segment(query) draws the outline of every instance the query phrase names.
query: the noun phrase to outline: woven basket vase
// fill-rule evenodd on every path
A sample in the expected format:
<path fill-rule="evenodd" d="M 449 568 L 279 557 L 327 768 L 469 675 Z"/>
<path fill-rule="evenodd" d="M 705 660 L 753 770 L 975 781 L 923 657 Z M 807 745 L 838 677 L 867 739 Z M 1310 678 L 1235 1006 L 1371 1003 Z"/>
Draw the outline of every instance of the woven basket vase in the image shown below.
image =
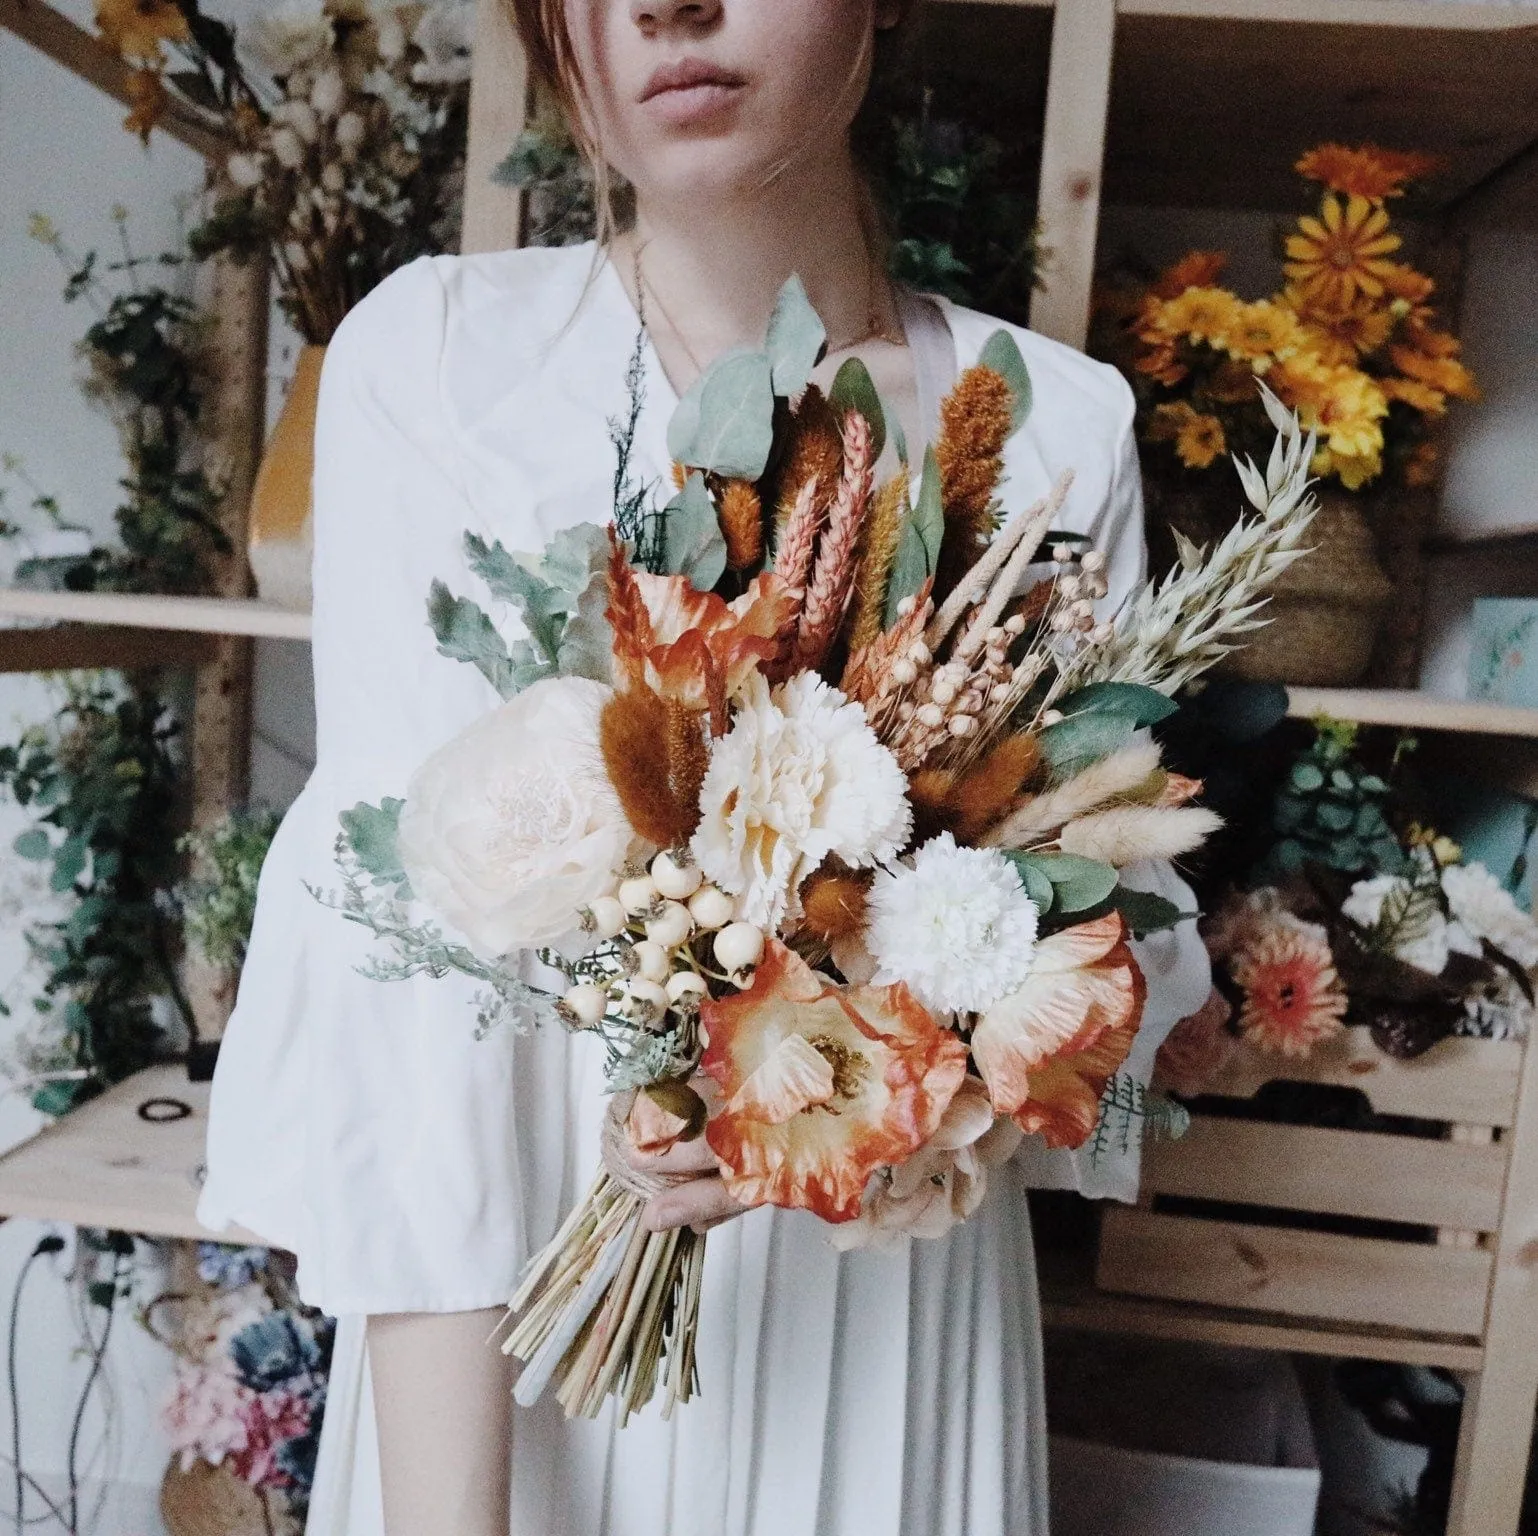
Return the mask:
<path fill-rule="evenodd" d="M 1266 615 L 1272 621 L 1254 634 L 1249 644 L 1225 660 L 1223 672 L 1248 681 L 1288 683 L 1308 686 L 1345 687 L 1360 682 L 1368 668 L 1384 613 L 1394 594 L 1394 587 L 1377 562 L 1373 537 L 1355 499 L 1346 493 L 1325 491 L 1307 539 L 1312 551 L 1292 564 L 1275 585 Z"/>
<path fill-rule="evenodd" d="M 282 1511 L 279 1498 L 269 1502 L 227 1468 L 196 1462 L 184 1472 L 173 1458 L 161 1485 L 161 1517 L 170 1536 L 299 1536 L 299 1526 Z"/>

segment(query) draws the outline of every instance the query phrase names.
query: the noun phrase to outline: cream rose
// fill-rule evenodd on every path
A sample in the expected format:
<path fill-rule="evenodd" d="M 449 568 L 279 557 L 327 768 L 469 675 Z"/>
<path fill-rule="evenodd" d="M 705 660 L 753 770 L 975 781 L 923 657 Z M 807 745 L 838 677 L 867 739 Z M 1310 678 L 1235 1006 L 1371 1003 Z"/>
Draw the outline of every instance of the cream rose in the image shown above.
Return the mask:
<path fill-rule="evenodd" d="M 473 950 L 484 957 L 559 943 L 579 931 L 581 909 L 612 888 L 615 874 L 627 856 L 634 837 L 603 764 L 599 743 L 599 714 L 612 690 L 596 681 L 558 677 L 536 683 L 449 741 L 423 763 L 411 780 L 399 824 L 398 853 L 416 896 L 464 935 Z"/>

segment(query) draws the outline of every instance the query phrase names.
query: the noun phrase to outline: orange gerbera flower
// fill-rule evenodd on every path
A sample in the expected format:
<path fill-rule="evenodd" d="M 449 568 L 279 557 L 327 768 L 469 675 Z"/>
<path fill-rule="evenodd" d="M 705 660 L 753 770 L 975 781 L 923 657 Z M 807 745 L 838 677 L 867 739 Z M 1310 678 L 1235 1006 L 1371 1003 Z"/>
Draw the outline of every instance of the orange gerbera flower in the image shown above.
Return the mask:
<path fill-rule="evenodd" d="M 1054 1147 L 1082 1145 L 1092 1133 L 1101 1097 L 1110 1078 L 1126 1058 L 1142 1016 L 1147 984 L 1129 948 L 1125 923 L 1119 913 L 1110 913 L 1037 942 L 1031 974 L 1021 988 L 986 1011 L 972 1032 L 972 1054 L 997 1109 Z"/>
<path fill-rule="evenodd" d="M 97 0 L 96 24 L 104 42 L 123 59 L 157 66 L 162 58 L 162 44 L 186 42 L 191 35 L 185 14 L 171 0 Z"/>
<path fill-rule="evenodd" d="M 1294 166 L 1301 175 L 1324 184 L 1336 192 L 1378 200 L 1402 194 L 1407 183 L 1421 179 L 1437 170 L 1443 163 L 1439 157 L 1418 153 L 1387 150 L 1373 144 L 1351 147 L 1336 143 L 1327 143 L 1306 152 Z"/>
<path fill-rule="evenodd" d="M 126 92 L 131 109 L 124 119 L 124 127 L 137 134 L 147 143 L 151 132 L 162 116 L 169 102 L 169 98 L 161 72 L 155 69 L 133 69 L 128 72 L 125 82 Z"/>
<path fill-rule="evenodd" d="M 1382 206 L 1356 194 L 1345 200 L 1328 193 L 1321 202 L 1320 217 L 1306 216 L 1299 220 L 1299 233 L 1287 236 L 1285 273 L 1305 291 L 1310 301 L 1335 310 L 1350 310 L 1360 295 L 1375 298 L 1384 293 L 1386 257 L 1401 246 L 1400 238 L 1389 231 L 1389 218 Z"/>
<path fill-rule="evenodd" d="M 1340 365 L 1354 365 L 1360 357 L 1367 356 L 1381 349 L 1393 333 L 1397 322 L 1393 310 L 1370 304 L 1360 304 L 1347 311 L 1314 310 L 1308 313 L 1306 325 L 1306 345 L 1325 362 Z"/>
<path fill-rule="evenodd" d="M 1225 251 L 1191 251 L 1164 271 L 1151 286 L 1150 292 L 1160 299 L 1171 299 L 1179 296 L 1191 287 L 1211 287 L 1226 267 L 1229 259 Z"/>
<path fill-rule="evenodd" d="M 1339 980 L 1323 928 L 1294 920 L 1269 924 L 1229 962 L 1231 975 L 1245 995 L 1238 1020 L 1246 1040 L 1262 1048 L 1295 1058 L 1309 1055 L 1317 1043 L 1340 1031 L 1348 1000 Z"/>
<path fill-rule="evenodd" d="M 905 987 L 837 987 L 783 944 L 770 939 L 749 990 L 701 1006 L 701 1021 L 709 1040 L 700 1067 L 718 1083 L 726 1104 L 707 1124 L 706 1135 L 730 1192 L 742 1202 L 809 1209 L 830 1223 L 856 1219 L 867 1181 L 882 1166 L 901 1164 L 932 1138 L 966 1074 L 967 1047 L 953 1031 L 942 1027 Z"/>
<path fill-rule="evenodd" d="M 1189 372 L 1188 367 L 1180 361 L 1174 343 L 1162 339 L 1150 345 L 1148 349 L 1137 357 L 1135 364 L 1137 371 L 1153 378 L 1168 387 L 1172 387 L 1182 381 Z"/>
<path fill-rule="evenodd" d="M 1387 296 L 1412 305 L 1424 305 L 1436 289 L 1436 284 L 1430 277 L 1405 264 L 1384 262 L 1379 270 Z"/>
<path fill-rule="evenodd" d="M 710 710 L 717 730 L 726 728 L 726 702 L 779 648 L 778 636 L 794 607 L 794 598 L 781 578 L 769 572 L 758 575 L 743 594 L 729 603 L 716 594 L 698 591 L 683 575 L 662 576 L 634 569 L 617 543 L 610 564 L 610 598 L 607 615 L 615 633 L 614 658 L 624 678 L 633 686 L 649 688 L 664 699 L 680 702 L 695 710 Z"/>
<path fill-rule="evenodd" d="M 1379 380 L 1381 387 L 1390 400 L 1405 404 L 1425 415 L 1443 415 L 1446 409 L 1446 397 L 1444 393 L 1416 379 L 1401 377 L 1387 377 Z"/>

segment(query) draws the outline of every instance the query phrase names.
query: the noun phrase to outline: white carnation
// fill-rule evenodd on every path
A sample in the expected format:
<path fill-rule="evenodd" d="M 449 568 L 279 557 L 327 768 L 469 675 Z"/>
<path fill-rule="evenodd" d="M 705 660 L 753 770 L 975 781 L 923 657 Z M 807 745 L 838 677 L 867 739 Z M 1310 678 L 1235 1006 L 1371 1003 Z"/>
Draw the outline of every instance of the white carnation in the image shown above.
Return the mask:
<path fill-rule="evenodd" d="M 879 964 L 874 979 L 879 985 L 902 981 L 932 1011 L 982 1011 L 1020 987 L 1030 973 L 1038 922 L 1038 908 L 1027 894 L 1013 864 L 996 850 L 957 846 L 950 833 L 941 834 L 916 851 L 911 866 L 878 872 L 869 896 L 866 943 Z"/>
<path fill-rule="evenodd" d="M 614 874 L 628 854 L 633 835 L 606 772 L 599 745 L 599 713 L 612 691 L 603 684 L 580 678 L 554 678 L 537 683 L 477 721 L 430 756 L 412 777 L 399 825 L 398 851 L 415 895 L 465 935 L 474 951 L 486 958 L 567 941 L 578 932 L 581 910 L 612 887 Z"/>
<path fill-rule="evenodd" d="M 865 867 L 895 857 L 912 830 L 905 774 L 868 725 L 863 710 L 811 672 L 798 675 L 772 692 L 760 673 L 753 675 L 743 693 L 732 728 L 715 743 L 701 793 L 702 819 L 691 843 L 695 857 L 708 878 L 738 899 L 738 917 L 772 933 L 787 914 L 798 913 L 797 889 L 830 854 L 852 867 Z"/>
<path fill-rule="evenodd" d="M 1477 938 L 1486 940 L 1527 970 L 1538 967 L 1538 925 L 1531 916 L 1520 909 L 1511 895 L 1482 863 L 1447 866 L 1442 873 L 1442 887 L 1454 916 L 1462 926 Z"/>

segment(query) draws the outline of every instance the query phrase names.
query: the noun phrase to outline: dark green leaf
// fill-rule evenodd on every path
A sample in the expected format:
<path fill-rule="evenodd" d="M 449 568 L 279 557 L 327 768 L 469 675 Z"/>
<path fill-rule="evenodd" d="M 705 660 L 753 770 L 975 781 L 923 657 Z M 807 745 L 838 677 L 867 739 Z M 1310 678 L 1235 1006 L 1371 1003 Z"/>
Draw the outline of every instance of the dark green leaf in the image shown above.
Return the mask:
<path fill-rule="evenodd" d="M 994 332 L 985 344 L 979 356 L 979 363 L 998 372 L 1010 387 L 1013 395 L 1011 411 L 1011 433 L 1019 429 L 1029 414 L 1033 403 L 1033 391 L 1029 372 L 1013 336 L 1008 331 L 1001 329 Z"/>
<path fill-rule="evenodd" d="M 904 598 L 915 594 L 936 569 L 944 527 L 944 515 L 940 495 L 940 476 L 935 450 L 931 447 L 926 452 L 918 499 L 904 518 L 887 594 L 886 624 L 895 623 L 898 603 Z"/>
<path fill-rule="evenodd" d="M 683 488 L 666 506 L 663 523 L 662 566 L 664 573 L 685 575 L 700 591 L 711 591 L 725 570 L 727 552 L 715 506 L 701 472 L 690 473 Z"/>
<path fill-rule="evenodd" d="M 66 840 L 55 853 L 53 869 L 50 884 L 53 891 L 60 892 L 70 889 L 85 869 L 88 857 L 88 846 L 82 838 L 73 837 Z"/>
<path fill-rule="evenodd" d="M 756 480 L 762 475 L 772 445 L 774 397 L 770 359 L 760 350 L 729 353 L 712 364 L 690 387 L 676 409 L 666 436 L 671 457 L 693 469 L 713 472 L 728 478 Z"/>
<path fill-rule="evenodd" d="M 842 364 L 836 374 L 828 396 L 831 407 L 841 416 L 850 409 L 859 412 L 869 424 L 872 436 L 872 463 L 879 459 L 885 444 L 885 414 L 877 390 L 865 364 L 859 358 L 851 357 Z"/>
<path fill-rule="evenodd" d="M 1172 928 L 1181 920 L 1196 918 L 1196 912 L 1183 912 L 1177 904 L 1155 893 L 1139 891 L 1118 885 L 1109 898 L 1110 905 L 1121 913 L 1134 937 L 1141 939 L 1151 933 Z"/>
<path fill-rule="evenodd" d="M 1178 712 L 1179 705 L 1169 697 L 1151 688 L 1129 683 L 1103 682 L 1089 685 L 1064 698 L 1057 706 L 1063 715 L 1070 718 L 1083 713 L 1101 713 L 1123 717 L 1137 727 L 1151 726 Z"/>
<path fill-rule="evenodd" d="M 1324 774 L 1314 763 L 1303 761 L 1294 765 L 1290 775 L 1292 785 L 1297 789 L 1306 793 L 1312 792 L 1321 788 L 1326 780 Z"/>
<path fill-rule="evenodd" d="M 116 1302 L 117 1292 L 115 1284 L 110 1281 L 91 1281 L 87 1287 L 87 1295 L 91 1304 L 104 1310 L 111 1310 Z"/>

